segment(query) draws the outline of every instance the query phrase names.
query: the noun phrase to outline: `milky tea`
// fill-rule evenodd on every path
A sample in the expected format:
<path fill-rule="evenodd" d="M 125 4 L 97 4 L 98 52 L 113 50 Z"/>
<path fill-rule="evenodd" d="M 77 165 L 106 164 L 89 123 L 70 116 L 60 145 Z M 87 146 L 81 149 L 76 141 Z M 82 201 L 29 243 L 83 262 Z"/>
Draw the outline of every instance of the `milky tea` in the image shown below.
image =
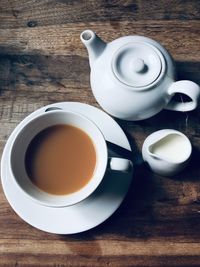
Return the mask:
<path fill-rule="evenodd" d="M 97 160 L 96 155 L 95 147 L 90 137 L 82 130 L 76 127 L 69 125 L 60 124 L 49 127 L 37 134 L 31 142 L 28 147 L 25 158 L 25 164 L 27 173 L 31 181 L 40 189 L 48 193 L 56 195 L 63 195 L 73 193 L 83 188 L 91 179 L 95 170 Z"/>

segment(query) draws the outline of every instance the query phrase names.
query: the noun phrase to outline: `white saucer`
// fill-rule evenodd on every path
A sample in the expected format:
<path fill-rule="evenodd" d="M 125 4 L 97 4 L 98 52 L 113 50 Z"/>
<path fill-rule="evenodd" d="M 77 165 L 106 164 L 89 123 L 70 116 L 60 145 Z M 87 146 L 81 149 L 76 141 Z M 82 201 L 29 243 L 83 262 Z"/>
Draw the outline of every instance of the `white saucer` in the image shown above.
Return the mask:
<path fill-rule="evenodd" d="M 122 202 L 127 192 L 133 176 L 133 172 L 127 173 L 111 172 L 107 172 L 99 188 L 87 199 L 75 205 L 69 207 L 57 208 L 48 207 L 40 205 L 32 201 L 18 188 L 14 182 L 8 166 L 10 150 L 10 144 L 15 137 L 19 129 L 18 125 L 9 138 L 3 152 L 1 164 L 1 178 L 4 192 L 8 201 L 16 213 L 25 221 L 31 225 L 41 230 L 52 233 L 61 234 L 70 234 L 82 232 L 90 229 L 100 224 L 113 214 Z M 95 107 L 80 103 L 72 102 L 63 102 L 46 106 L 34 112 L 24 119 L 20 124 L 21 125 L 31 118 L 40 113 L 43 113 L 48 107 L 56 107 L 67 110 L 78 112 L 93 120 L 99 127 L 105 136 L 106 140 L 123 148 L 131 152 L 131 148 L 125 134 L 118 124 L 108 115 Z"/>

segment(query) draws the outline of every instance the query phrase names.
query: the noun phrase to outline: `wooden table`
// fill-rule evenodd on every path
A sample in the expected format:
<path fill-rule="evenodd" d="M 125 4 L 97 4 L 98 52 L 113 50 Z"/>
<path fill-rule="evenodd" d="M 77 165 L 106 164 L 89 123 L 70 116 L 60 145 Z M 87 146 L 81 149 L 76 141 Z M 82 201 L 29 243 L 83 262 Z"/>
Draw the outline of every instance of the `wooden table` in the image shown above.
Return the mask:
<path fill-rule="evenodd" d="M 82 31 L 88 28 L 94 30 L 107 42 L 124 35 L 135 34 L 148 36 L 162 43 L 170 52 L 177 63 L 178 77 L 192 80 L 200 84 L 200 1 L 196 0 L 184 1 L 179 0 L 173 1 L 129 1 L 67 1 L 63 0 L 51 1 L 0 0 L 0 151 L 1 155 L 8 137 L 17 124 L 26 116 L 38 108 L 48 104 L 63 101 L 77 101 L 90 104 L 98 107 L 90 89 L 88 56 L 85 48 L 80 41 L 79 36 Z M 1 189 L 0 194 L 0 266 L 146 266 L 200 266 L 200 126 L 200 108 L 195 111 L 186 113 L 163 111 L 150 119 L 138 122 L 118 121 L 129 137 L 135 158 L 141 151 L 142 144 L 147 136 L 154 131 L 165 128 L 173 128 L 181 131 L 189 137 L 193 145 L 193 154 L 191 162 L 187 169 L 175 177 L 171 178 L 158 176 L 150 172 L 144 165 L 136 166 L 133 182 L 129 192 L 123 203 L 116 213 L 103 224 L 85 233 L 66 236 L 50 234 L 35 229 L 20 219 L 10 207 Z"/>

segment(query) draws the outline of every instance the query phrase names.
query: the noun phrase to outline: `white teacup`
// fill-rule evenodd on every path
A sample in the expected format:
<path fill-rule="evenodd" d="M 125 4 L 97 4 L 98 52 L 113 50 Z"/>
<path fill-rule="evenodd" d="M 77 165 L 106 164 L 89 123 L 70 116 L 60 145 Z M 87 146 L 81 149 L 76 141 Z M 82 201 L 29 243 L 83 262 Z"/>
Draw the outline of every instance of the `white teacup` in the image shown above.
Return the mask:
<path fill-rule="evenodd" d="M 131 161 L 127 159 L 117 158 L 108 158 L 108 150 L 105 139 L 99 128 L 89 119 L 77 113 L 60 110 L 53 110 L 37 116 L 21 127 L 21 128 L 11 146 L 10 165 L 13 176 L 17 184 L 26 195 L 32 198 L 32 199 L 40 204 L 53 207 L 69 206 L 77 203 L 83 200 L 92 194 L 102 181 L 107 168 L 118 171 L 128 171 L 132 165 Z M 41 190 L 32 183 L 27 174 L 25 164 L 25 155 L 28 147 L 32 139 L 40 132 L 46 128 L 57 124 L 64 124 L 74 126 L 79 128 L 89 135 L 95 147 L 97 159 L 96 167 L 93 175 L 89 182 L 81 189 L 73 193 L 65 195 L 56 195 L 50 194 Z"/>

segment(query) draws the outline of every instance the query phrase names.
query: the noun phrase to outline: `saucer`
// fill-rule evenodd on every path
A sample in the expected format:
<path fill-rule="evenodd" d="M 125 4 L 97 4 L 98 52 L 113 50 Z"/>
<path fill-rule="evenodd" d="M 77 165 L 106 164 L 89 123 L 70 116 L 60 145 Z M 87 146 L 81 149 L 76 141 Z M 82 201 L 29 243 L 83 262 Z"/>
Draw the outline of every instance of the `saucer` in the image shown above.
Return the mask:
<path fill-rule="evenodd" d="M 100 185 L 97 189 L 91 196 L 79 203 L 72 206 L 57 208 L 42 206 L 31 200 L 18 188 L 13 178 L 8 164 L 10 153 L 10 147 L 20 128 L 24 124 L 30 119 L 49 110 L 57 108 L 69 111 L 73 111 L 81 114 L 87 117 L 96 123 L 104 135 L 107 141 L 118 146 L 126 151 L 131 152 L 131 147 L 125 134 L 117 122 L 104 112 L 90 105 L 74 102 L 62 102 L 43 107 L 37 110 L 24 119 L 15 129 L 10 136 L 5 146 L 2 157 L 1 166 L 1 176 L 3 189 L 6 197 L 11 206 L 18 215 L 26 222 L 36 228 L 50 233 L 63 234 L 73 234 L 82 232 L 91 229 L 105 221 L 108 218 L 115 212 L 122 202 L 129 188 L 133 175 L 133 171 L 126 173 L 111 171 L 107 171 Z"/>

